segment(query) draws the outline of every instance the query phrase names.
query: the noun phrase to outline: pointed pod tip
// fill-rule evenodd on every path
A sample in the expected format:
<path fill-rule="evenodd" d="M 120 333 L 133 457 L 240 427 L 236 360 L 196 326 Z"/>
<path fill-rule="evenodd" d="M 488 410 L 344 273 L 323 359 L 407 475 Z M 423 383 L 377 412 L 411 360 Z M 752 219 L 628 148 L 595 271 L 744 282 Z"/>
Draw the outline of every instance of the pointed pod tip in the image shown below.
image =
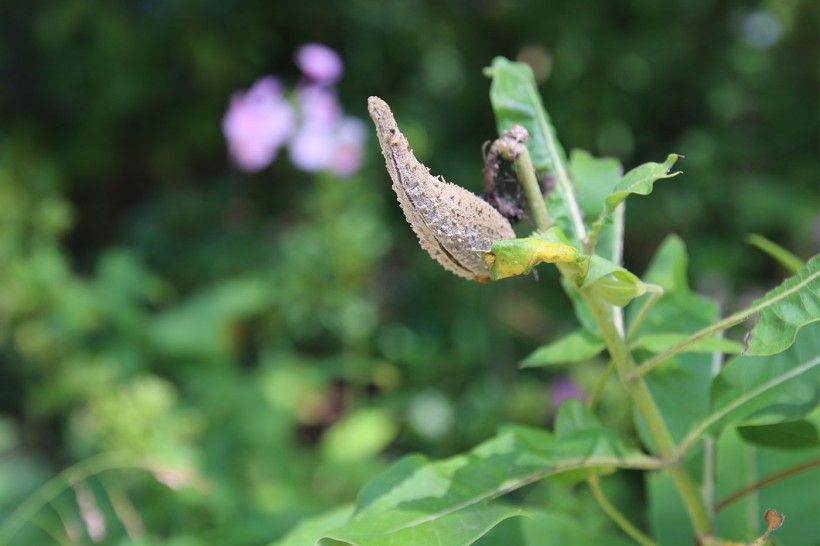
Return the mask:
<path fill-rule="evenodd" d="M 368 97 L 368 110 L 369 114 L 377 128 L 377 130 L 380 134 L 385 133 L 395 133 L 397 129 L 395 119 L 391 110 L 387 103 L 379 97 L 373 96 Z"/>

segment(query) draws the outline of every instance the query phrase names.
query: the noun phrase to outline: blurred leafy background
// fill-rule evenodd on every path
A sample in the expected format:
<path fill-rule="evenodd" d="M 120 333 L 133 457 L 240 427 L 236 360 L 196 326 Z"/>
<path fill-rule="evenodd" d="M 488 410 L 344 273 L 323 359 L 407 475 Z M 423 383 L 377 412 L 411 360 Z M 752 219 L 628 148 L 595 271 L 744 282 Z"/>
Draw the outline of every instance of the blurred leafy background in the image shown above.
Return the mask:
<path fill-rule="evenodd" d="M 102 453 L 121 452 L 152 465 L 149 472 L 117 470 L 69 486 L 15 535 L 15 544 L 82 543 L 86 532 L 78 505 L 92 496 L 108 527 L 100 540 L 108 544 L 264 544 L 283 534 L 300 517 L 352 499 L 365 480 L 408 451 L 442 457 L 476 444 L 505 422 L 548 424 L 553 416 L 551 377 L 543 371 L 517 371 L 516 364 L 537 345 L 572 328 L 575 319 L 552 274 L 482 286 L 450 276 L 420 251 L 396 204 L 373 137 L 362 169 L 350 178 L 304 174 L 282 157 L 257 175 L 242 174 L 228 159 L 219 125 L 232 93 L 271 73 L 292 85 L 299 77 L 292 54 L 304 42 L 319 41 L 339 51 L 346 66 L 338 91 L 347 112 L 365 118 L 365 97 L 376 94 L 390 102 L 418 155 L 436 171 L 478 193 L 481 189 L 481 145 L 495 134 L 482 68 L 497 54 L 531 63 L 564 145 L 620 158 L 627 168 L 678 151 L 685 174 L 646 199 L 629 202 L 625 262 L 640 273 L 665 235 L 678 232 L 689 245 L 694 284 L 731 311 L 786 275 L 772 260 L 744 243 L 745 233 L 760 233 L 804 257 L 816 253 L 820 238 L 818 207 L 818 4 L 806 1 L 635 0 L 590 3 L 569 1 L 193 2 L 63 0 L 47 3 L 6 2 L 0 20 L 0 405 L 0 522 L 42 483 L 70 464 Z M 598 527 L 608 525 L 587 494 L 556 483 L 539 491 L 546 501 Z M 628 475 L 610 481 L 613 496 L 638 509 L 641 489 Z M 628 429 L 625 403 L 614 393 L 603 399 L 611 423 Z M 587 389 L 598 362 L 574 370 L 572 380 Z M 161 469 L 183 469 L 175 483 Z"/>

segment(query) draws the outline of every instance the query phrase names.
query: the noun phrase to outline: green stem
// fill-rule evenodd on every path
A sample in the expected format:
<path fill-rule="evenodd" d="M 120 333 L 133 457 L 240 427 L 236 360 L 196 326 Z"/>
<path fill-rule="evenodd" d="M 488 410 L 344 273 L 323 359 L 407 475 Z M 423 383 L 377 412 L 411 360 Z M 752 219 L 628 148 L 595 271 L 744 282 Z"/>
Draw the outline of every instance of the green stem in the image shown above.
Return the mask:
<path fill-rule="evenodd" d="M 627 339 L 631 339 L 637 332 L 644 319 L 652 308 L 663 295 L 664 291 L 661 286 L 647 283 L 645 283 L 649 296 L 639 310 L 635 318 L 630 325 L 627 334 Z"/>
<path fill-rule="evenodd" d="M 623 338 L 618 332 L 612 319 L 611 307 L 585 290 L 581 290 L 581 294 L 591 311 L 599 327 L 621 381 L 642 417 L 656 448 L 664 461 L 668 463 L 667 468 L 680 495 L 697 535 L 702 536 L 708 532 L 710 524 L 704 505 L 695 485 L 679 460 L 675 459 L 675 444 L 656 403 L 644 380 L 639 377 L 630 379 L 635 363 Z"/>
<path fill-rule="evenodd" d="M 514 160 L 514 167 L 519 180 L 525 192 L 526 197 L 530 207 L 531 216 L 536 227 L 539 231 L 546 231 L 550 226 L 550 220 L 543 196 L 535 172 L 527 147 L 522 145 L 517 151 L 518 152 Z"/>
<path fill-rule="evenodd" d="M 614 318 L 620 310 L 614 313 L 611 306 L 587 290 L 581 289 L 580 294 L 589 307 L 599 327 L 621 381 L 642 417 L 653 440 L 664 461 L 688 514 L 698 537 L 706 535 L 710 527 L 710 522 L 701 498 L 693 481 L 684 468 L 680 466 L 680 461 L 673 459 L 676 446 L 663 420 L 659 409 L 644 380 L 639 377 L 629 379 L 635 368 L 635 363 L 624 338 L 622 326 L 619 330 Z M 517 174 L 523 183 L 535 181 L 533 193 L 526 192 L 532 208 L 545 205 L 530 161 L 529 166 L 525 163 L 516 163 Z M 580 240 L 584 239 L 583 223 L 574 194 L 566 194 L 569 210 L 578 212 L 576 219 L 581 221 L 581 229 L 576 228 Z M 571 186 L 550 137 L 548 144 L 549 151 L 571 192 Z M 574 277 L 574 272 L 558 263 L 559 269 L 564 277 L 571 281 Z"/>
<path fill-rule="evenodd" d="M 587 479 L 587 483 L 595 499 L 601 508 L 620 529 L 636 542 L 642 546 L 655 546 L 655 542 L 637 528 L 609 501 L 601 487 L 599 481 L 598 476 L 591 476 Z"/>

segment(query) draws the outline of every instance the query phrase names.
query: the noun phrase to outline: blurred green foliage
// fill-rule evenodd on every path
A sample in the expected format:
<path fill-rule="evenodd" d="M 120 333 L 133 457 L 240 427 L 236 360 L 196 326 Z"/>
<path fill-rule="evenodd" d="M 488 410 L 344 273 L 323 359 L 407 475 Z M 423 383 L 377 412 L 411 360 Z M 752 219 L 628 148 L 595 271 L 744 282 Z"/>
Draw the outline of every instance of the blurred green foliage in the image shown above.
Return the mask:
<path fill-rule="evenodd" d="M 490 436 L 501 422 L 547 424 L 553 417 L 546 370 L 516 371 L 516 364 L 538 344 L 574 328 L 571 309 L 552 273 L 480 287 L 445 274 L 418 249 L 395 204 L 374 144 L 363 172 L 347 181 L 297 172 L 284 158 L 258 176 L 239 175 L 228 163 L 218 124 L 231 92 L 270 72 L 295 82 L 292 52 L 301 42 L 320 41 L 340 50 L 347 67 L 340 89 L 347 110 L 363 116 L 368 94 L 388 98 L 421 159 L 456 182 L 480 192 L 481 144 L 495 135 L 482 69 L 498 53 L 532 64 L 563 145 L 619 157 L 627 168 L 678 151 L 684 175 L 658 189 L 652 203 L 636 199 L 629 203 L 625 264 L 641 272 L 663 237 L 677 231 L 688 243 L 695 283 L 733 308 L 786 274 L 774 261 L 743 243 L 746 232 L 759 233 L 804 257 L 816 252 L 818 242 L 818 5 L 807 1 L 630 0 L 622 2 L 361 2 L 88 2 L 63 0 L 46 4 L 12 3 L 0 21 L 0 255 L 0 521 L 59 469 L 96 454 L 117 451 L 188 471 L 185 487 L 173 491 L 147 472 L 119 471 L 87 480 L 108 523 L 107 544 L 127 543 L 114 491 L 125 491 L 143 524 L 143 544 L 264 544 L 279 536 L 301 517 L 351 500 L 367 478 L 410 450 L 441 457 L 467 448 Z M 74 492 L 69 488 L 18 533 L 15 544 L 42 544 L 52 532 L 67 537 L 80 523 Z M 527 493 L 588 521 L 590 530 L 610 529 L 587 492 L 559 484 Z M 620 475 L 603 484 L 628 506 L 639 507 L 640 486 Z M 606 388 L 601 403 L 610 426 L 625 428 L 626 405 Z M 597 361 L 574 371 L 576 381 L 591 390 Z"/>

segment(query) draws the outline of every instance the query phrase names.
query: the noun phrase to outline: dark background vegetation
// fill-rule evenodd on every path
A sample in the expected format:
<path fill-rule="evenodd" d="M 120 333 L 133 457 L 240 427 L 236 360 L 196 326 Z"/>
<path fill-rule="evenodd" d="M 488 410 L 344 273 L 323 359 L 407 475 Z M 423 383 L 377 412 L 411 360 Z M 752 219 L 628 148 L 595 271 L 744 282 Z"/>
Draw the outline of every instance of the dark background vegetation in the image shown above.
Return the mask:
<path fill-rule="evenodd" d="M 816 2 L 715 0 L 366 2 L 157 2 L 5 2 L 0 22 L 0 521 L 46 479 L 77 460 L 113 450 L 187 469 L 198 477 L 180 491 L 169 490 L 141 472 L 113 472 L 86 482 L 109 521 L 107 544 L 127 543 L 111 502 L 112 491 L 126 492 L 144 525 L 144 544 L 263 544 L 281 535 L 297 518 L 352 499 L 365 479 L 408 451 L 444 456 L 480 442 L 504 422 L 548 424 L 552 416 L 548 373 L 516 370 L 516 363 L 537 345 L 575 326 L 572 313 L 551 272 L 484 287 L 450 276 L 419 249 L 395 202 L 373 137 L 364 169 L 348 180 L 306 175 L 289 166 L 286 155 L 257 176 L 242 175 L 228 161 L 219 124 L 231 93 L 270 72 L 295 83 L 294 48 L 317 40 L 339 50 L 347 66 L 339 91 L 346 110 L 363 118 L 368 94 L 388 100 L 421 159 L 448 178 L 478 192 L 481 188 L 481 144 L 495 135 L 483 69 L 496 54 L 531 61 L 564 146 L 619 157 L 626 168 L 678 151 L 685 174 L 628 203 L 625 265 L 640 273 L 665 235 L 678 232 L 689 245 L 692 284 L 731 310 L 786 275 L 772 260 L 744 243 L 745 233 L 761 233 L 805 258 L 818 250 L 818 7 Z M 547 500 L 598 525 L 606 525 L 587 495 L 558 485 L 542 491 Z M 65 536 L 78 514 L 70 488 L 38 516 L 43 527 Z M 609 419 L 626 427 L 623 400 L 605 396 Z M 31 524 L 17 537 L 21 544 L 42 544 L 48 535 Z M 600 363 L 593 362 L 572 373 L 582 388 Z M 634 499 L 640 486 L 614 487 L 615 494 Z"/>

